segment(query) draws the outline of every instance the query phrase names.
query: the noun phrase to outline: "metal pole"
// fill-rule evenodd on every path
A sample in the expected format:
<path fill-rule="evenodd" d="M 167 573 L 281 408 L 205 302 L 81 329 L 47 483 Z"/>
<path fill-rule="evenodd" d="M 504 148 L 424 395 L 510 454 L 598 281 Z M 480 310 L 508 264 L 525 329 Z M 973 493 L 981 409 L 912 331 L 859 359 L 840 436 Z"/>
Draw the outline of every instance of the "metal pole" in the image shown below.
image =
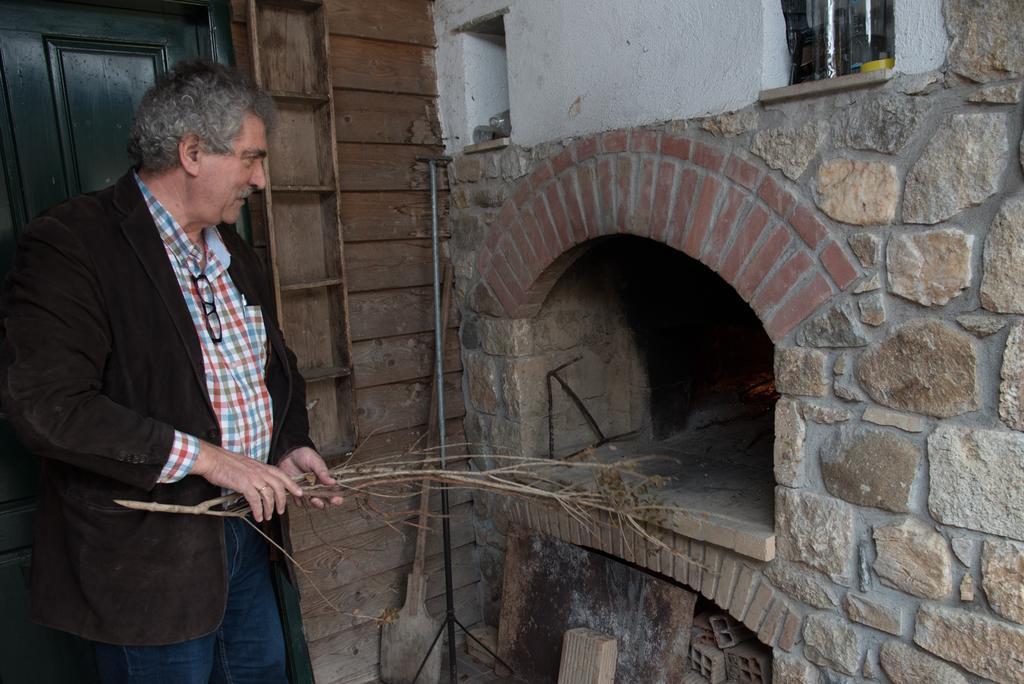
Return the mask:
<path fill-rule="evenodd" d="M 442 334 L 444 322 L 441 315 L 441 283 L 439 230 L 436 171 L 438 162 L 446 163 L 450 161 L 450 157 L 428 157 L 423 159 L 429 163 L 432 218 L 433 286 L 434 300 L 435 344 L 435 370 L 438 418 L 438 443 L 440 463 L 443 471 L 446 467 L 445 403 L 444 399 Z M 449 519 L 449 503 L 447 487 L 441 487 L 441 502 L 446 603 L 446 613 L 445 622 L 447 626 L 450 684 L 457 684 L 457 662 L 455 640 L 455 623 L 454 596 L 451 553 L 451 535 Z"/>

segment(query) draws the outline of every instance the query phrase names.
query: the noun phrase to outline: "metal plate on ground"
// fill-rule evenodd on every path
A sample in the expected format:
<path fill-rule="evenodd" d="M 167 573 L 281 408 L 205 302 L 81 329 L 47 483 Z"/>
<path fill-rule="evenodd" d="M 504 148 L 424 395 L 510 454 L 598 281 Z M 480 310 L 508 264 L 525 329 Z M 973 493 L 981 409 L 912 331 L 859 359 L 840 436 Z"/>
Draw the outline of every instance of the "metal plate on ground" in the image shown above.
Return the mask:
<path fill-rule="evenodd" d="M 515 670 L 515 674 L 529 682 L 557 682 L 563 633 L 569 629 L 585 626 L 616 638 L 619 645 L 615 684 L 677 682 L 686 665 L 696 595 L 674 584 L 606 556 L 515 525 L 508 533 L 498 645 L 499 656 Z"/>

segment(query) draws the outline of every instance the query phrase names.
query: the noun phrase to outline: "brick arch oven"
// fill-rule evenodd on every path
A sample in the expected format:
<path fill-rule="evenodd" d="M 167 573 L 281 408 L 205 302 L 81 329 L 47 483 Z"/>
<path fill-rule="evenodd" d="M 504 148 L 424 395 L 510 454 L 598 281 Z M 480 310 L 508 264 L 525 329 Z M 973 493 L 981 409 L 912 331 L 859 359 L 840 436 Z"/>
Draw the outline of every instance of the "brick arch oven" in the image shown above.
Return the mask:
<path fill-rule="evenodd" d="M 681 482 L 699 485 L 676 498 L 674 514 L 650 522 L 670 552 L 631 537 L 583 528 L 561 513 L 478 495 L 475 519 L 486 622 L 498 626 L 510 602 L 502 570 L 522 531 L 638 571 L 744 623 L 771 652 L 776 684 L 828 681 L 918 681 L 921 671 L 946 682 L 1024 681 L 1024 499 L 1024 287 L 1019 266 L 1024 258 L 1021 71 L 1007 71 L 1009 41 L 976 42 L 973 37 L 1001 36 L 1013 26 L 1001 1 L 985 12 L 951 3 L 943 15 L 951 41 L 946 64 L 927 74 L 886 74 L 875 82 L 835 83 L 851 90 L 762 100 L 738 112 L 538 144 L 457 155 L 451 169 L 451 246 L 459 307 L 466 437 L 486 450 L 564 456 L 601 440 L 561 383 L 573 390 L 606 442 L 594 454 L 654 453 L 675 459 Z"/>
<path fill-rule="evenodd" d="M 754 158 L 691 138 L 637 129 L 614 131 L 576 141 L 523 176 L 503 204 L 477 256 L 468 302 L 486 317 L 487 334 L 464 329 L 466 385 L 471 404 L 494 416 L 484 441 L 500 452 L 561 457 L 594 445 L 599 456 L 656 454 L 671 464 L 655 470 L 682 482 L 665 495 L 684 512 L 653 527 L 673 554 L 632 535 L 586 530 L 564 513 L 518 503 L 506 511 L 511 521 L 576 545 L 597 550 L 671 578 L 700 594 L 721 620 L 730 621 L 767 646 L 789 651 L 799 639 L 803 611 L 763 577 L 765 563 L 775 558 L 774 453 L 787 446 L 773 444 L 776 400 L 774 346 L 833 297 L 849 289 L 862 273 L 812 203 Z"/>

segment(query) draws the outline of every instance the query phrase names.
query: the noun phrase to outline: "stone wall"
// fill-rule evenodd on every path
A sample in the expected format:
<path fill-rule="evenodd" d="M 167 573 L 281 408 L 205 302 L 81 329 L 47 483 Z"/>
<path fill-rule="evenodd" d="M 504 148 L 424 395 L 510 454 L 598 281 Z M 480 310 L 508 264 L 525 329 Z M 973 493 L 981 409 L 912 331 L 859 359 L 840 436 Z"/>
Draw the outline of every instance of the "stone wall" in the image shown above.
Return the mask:
<path fill-rule="evenodd" d="M 776 504 L 777 559 L 752 566 L 766 587 L 785 596 L 801 622 L 798 638 L 775 651 L 775 681 L 1024 682 L 1024 276 L 1024 194 L 1022 116 L 1024 6 L 1014 1 L 948 0 L 945 8 L 951 44 L 947 65 L 940 72 L 895 78 L 882 86 L 744 110 L 710 119 L 691 120 L 457 158 L 452 168 L 452 248 L 462 315 L 468 438 L 494 448 L 527 450 L 532 429 L 512 388 L 533 356 L 545 300 L 568 267 L 600 236 L 634 234 L 669 245 L 715 269 L 753 307 L 776 345 Z M 478 508 L 484 586 L 491 589 L 490 623 L 497 624 L 504 510 L 485 498 Z"/>

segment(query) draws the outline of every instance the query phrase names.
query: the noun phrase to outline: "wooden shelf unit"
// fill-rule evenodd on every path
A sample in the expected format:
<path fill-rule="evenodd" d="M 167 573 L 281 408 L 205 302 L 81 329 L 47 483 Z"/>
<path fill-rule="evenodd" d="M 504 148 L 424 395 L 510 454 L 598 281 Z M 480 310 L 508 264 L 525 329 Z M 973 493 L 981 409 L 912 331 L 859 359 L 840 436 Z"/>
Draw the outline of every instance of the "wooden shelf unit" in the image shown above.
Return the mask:
<path fill-rule="evenodd" d="M 277 107 L 277 125 L 268 133 L 267 186 L 262 193 L 277 309 L 286 340 L 296 355 L 306 384 L 312 438 L 326 455 L 346 453 L 356 442 L 356 419 L 344 252 L 342 241 L 333 96 L 328 50 L 329 42 L 325 6 L 318 0 L 248 0 L 250 45 L 256 83 L 272 97 Z"/>

